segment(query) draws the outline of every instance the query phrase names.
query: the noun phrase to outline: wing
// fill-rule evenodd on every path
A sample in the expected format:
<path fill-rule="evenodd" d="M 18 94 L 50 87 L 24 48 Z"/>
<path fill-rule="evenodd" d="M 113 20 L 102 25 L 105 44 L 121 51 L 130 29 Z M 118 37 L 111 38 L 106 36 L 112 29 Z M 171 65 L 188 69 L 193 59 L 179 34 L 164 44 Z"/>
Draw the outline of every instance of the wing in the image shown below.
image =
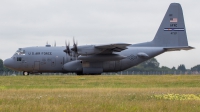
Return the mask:
<path fill-rule="evenodd" d="M 113 43 L 115 44 L 111 44 L 99 45 L 95 45 L 95 48 L 103 50 L 105 52 L 101 52 L 105 54 L 105 53 L 109 53 L 107 54 L 114 52 L 120 52 L 128 48 L 126 47 L 132 44 L 122 43 Z"/>
<path fill-rule="evenodd" d="M 120 52 L 128 48 L 126 47 L 132 44 L 120 43 L 116 43 L 114 44 L 98 45 L 90 46 L 86 46 L 88 47 L 84 46 L 83 46 L 79 48 L 78 46 L 78 52 L 80 56 L 78 58 L 79 60 L 91 62 L 93 61 L 94 62 L 101 61 L 99 62 L 106 61 L 115 61 L 120 60 L 126 58 L 126 56 L 121 55 L 112 53 L 115 52 Z"/>
<path fill-rule="evenodd" d="M 114 43 L 116 44 L 112 44 L 98 45 L 87 45 L 79 46 L 77 47 L 77 51 L 78 55 L 90 55 L 105 54 L 113 54 L 113 52 L 120 52 L 128 48 L 126 47 L 132 44 L 120 43 Z"/>

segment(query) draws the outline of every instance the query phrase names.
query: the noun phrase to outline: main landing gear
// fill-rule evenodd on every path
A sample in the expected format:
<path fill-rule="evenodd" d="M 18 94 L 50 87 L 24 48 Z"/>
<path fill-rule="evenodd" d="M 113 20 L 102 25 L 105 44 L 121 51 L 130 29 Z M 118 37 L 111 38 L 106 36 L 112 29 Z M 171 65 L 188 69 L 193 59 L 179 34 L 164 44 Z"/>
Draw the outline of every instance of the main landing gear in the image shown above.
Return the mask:
<path fill-rule="evenodd" d="M 29 72 L 25 72 L 24 70 L 23 74 L 24 76 L 28 76 L 29 74 Z"/>

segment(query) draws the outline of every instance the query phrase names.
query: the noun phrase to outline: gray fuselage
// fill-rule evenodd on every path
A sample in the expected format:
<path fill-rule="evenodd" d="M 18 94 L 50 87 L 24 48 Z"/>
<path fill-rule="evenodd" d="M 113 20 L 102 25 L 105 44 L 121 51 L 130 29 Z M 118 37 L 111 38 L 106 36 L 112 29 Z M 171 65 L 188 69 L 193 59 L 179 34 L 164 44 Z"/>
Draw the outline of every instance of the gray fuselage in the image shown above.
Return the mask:
<path fill-rule="evenodd" d="M 83 67 L 78 70 L 76 70 L 76 65 L 74 65 L 75 70 L 69 71 L 71 70 L 65 71 L 67 70 L 63 69 L 64 64 L 77 60 L 77 57 L 71 56 L 64 52 L 62 51 L 66 48 L 64 47 L 34 47 L 20 48 L 17 53 L 16 53 L 10 58 L 4 61 L 4 65 L 6 61 L 6 63 L 7 67 L 19 71 L 23 71 L 31 73 L 55 72 L 65 73 L 70 72 L 75 72 L 75 73 L 84 71 L 83 70 L 83 68 L 101 68 L 103 73 L 104 72 L 116 72 L 124 70 L 136 65 L 155 56 L 160 54 L 164 52 L 163 48 L 161 47 L 133 47 L 129 46 L 128 49 L 124 50 L 121 52 L 116 52 L 113 54 L 118 54 L 123 56 L 127 58 L 119 60 L 114 61 L 110 61 L 106 60 L 107 61 L 98 60 L 87 62 L 89 61 L 82 61 L 82 66 Z M 147 55 L 146 57 L 139 55 L 143 53 Z M 102 56 L 106 58 L 106 54 Z M 20 54 L 19 51 L 24 51 Z M 112 57 L 109 59 L 112 60 Z"/>

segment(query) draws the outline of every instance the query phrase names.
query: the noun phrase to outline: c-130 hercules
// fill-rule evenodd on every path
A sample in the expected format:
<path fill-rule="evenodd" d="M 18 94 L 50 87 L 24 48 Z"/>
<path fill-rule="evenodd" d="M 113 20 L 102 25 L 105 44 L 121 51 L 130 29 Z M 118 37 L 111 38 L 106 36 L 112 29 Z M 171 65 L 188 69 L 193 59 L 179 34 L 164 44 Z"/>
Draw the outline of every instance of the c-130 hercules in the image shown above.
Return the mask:
<path fill-rule="evenodd" d="M 33 47 L 19 48 L 15 54 L 12 57 L 5 60 L 4 63 L 5 66 L 14 70 L 23 71 L 23 75 L 29 75 L 29 73 L 59 72 L 60 73 L 76 73 L 77 75 L 92 74 L 100 74 L 104 72 L 116 72 L 124 70 L 129 68 L 154 57 L 165 52 L 170 51 L 189 50 L 194 48 L 187 45 L 188 44 L 182 9 L 180 3 L 171 3 L 157 32 L 153 40 L 149 42 L 147 42 L 136 44 L 116 43 L 112 44 L 100 45 L 87 45 L 79 46 L 74 42 L 72 47 L 66 44 L 66 47 L 53 47 L 49 46 L 41 47 Z"/>

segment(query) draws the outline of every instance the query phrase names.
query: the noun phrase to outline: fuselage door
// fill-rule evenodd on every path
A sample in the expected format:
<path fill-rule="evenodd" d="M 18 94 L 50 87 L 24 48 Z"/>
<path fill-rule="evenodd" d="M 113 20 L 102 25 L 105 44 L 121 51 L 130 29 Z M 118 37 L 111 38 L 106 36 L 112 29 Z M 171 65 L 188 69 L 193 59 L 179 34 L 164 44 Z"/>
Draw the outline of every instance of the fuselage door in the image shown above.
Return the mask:
<path fill-rule="evenodd" d="M 39 71 L 40 66 L 40 62 L 39 61 L 35 61 L 34 64 L 34 71 Z"/>

